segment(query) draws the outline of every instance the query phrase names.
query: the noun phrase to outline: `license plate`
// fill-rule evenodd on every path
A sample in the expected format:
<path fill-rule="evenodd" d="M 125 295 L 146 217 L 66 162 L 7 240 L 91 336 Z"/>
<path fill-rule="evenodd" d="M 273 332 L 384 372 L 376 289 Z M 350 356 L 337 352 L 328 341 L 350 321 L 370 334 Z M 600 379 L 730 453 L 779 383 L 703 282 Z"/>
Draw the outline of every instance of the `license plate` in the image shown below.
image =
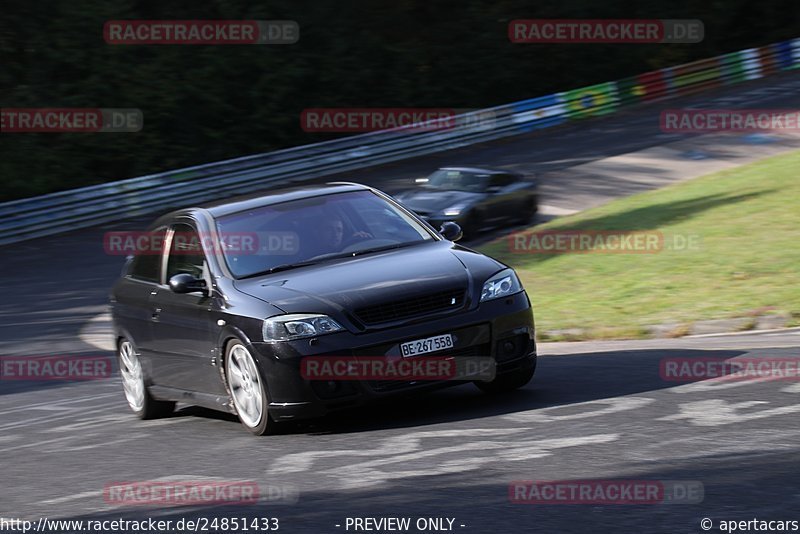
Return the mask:
<path fill-rule="evenodd" d="M 453 347 L 454 343 L 451 334 L 446 334 L 413 341 L 400 344 L 402 357 L 408 357 L 448 349 Z"/>

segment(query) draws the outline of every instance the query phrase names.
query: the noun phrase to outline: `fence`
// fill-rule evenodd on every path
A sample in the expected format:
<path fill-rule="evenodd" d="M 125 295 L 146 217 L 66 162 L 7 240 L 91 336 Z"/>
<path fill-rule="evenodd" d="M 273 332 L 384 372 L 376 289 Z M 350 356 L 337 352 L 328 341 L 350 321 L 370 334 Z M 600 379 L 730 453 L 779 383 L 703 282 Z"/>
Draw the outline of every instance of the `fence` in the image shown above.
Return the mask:
<path fill-rule="evenodd" d="M 8 202 L 0 204 L 0 245 L 12 243 L 160 211 L 170 208 L 266 189 L 274 185 L 297 182 L 526 133 L 583 118 L 610 114 L 623 107 L 684 96 L 710 89 L 760 78 L 782 71 L 800 68 L 800 42 L 798 38 L 647 73 L 613 82 L 604 83 L 459 115 L 443 128 L 385 130 L 246 157 Z"/>

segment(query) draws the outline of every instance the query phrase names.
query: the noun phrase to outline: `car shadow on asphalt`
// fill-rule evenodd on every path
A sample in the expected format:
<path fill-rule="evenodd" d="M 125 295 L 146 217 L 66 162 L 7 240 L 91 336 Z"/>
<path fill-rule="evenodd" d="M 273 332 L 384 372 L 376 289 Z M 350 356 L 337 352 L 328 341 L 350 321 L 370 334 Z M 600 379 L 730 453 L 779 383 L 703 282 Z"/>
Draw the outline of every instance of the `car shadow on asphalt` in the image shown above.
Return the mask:
<path fill-rule="evenodd" d="M 661 362 L 667 359 L 731 359 L 748 352 L 743 350 L 725 350 L 651 349 L 646 350 L 617 351 L 540 357 L 535 377 L 526 387 L 506 394 L 494 395 L 483 394 L 471 383 L 425 393 L 387 399 L 362 406 L 334 412 L 319 418 L 282 423 L 275 432 L 278 436 L 307 435 L 340 435 L 390 429 L 410 428 L 495 417 L 546 408 L 562 407 L 566 410 L 577 404 L 671 388 L 687 383 L 661 378 Z M 237 418 L 233 415 L 188 405 L 177 411 L 172 417 L 197 417 L 231 422 L 231 431 L 241 432 Z"/>
<path fill-rule="evenodd" d="M 344 434 L 396 428 L 408 428 L 507 415 L 525 411 L 571 405 L 671 388 L 686 383 L 663 379 L 660 370 L 664 359 L 734 358 L 748 352 L 743 350 L 727 350 L 651 349 L 539 357 L 535 376 L 527 386 L 509 393 L 497 395 L 487 395 L 470 383 L 419 395 L 388 400 L 345 411 L 334 412 L 323 418 L 293 423 L 291 433 L 328 434 Z"/>
<path fill-rule="evenodd" d="M 480 419 L 554 407 L 568 407 L 577 404 L 671 388 L 686 383 L 662 379 L 660 372 L 662 361 L 668 358 L 683 359 L 716 358 L 731 359 L 748 352 L 743 350 L 649 349 L 645 350 L 628 350 L 539 357 L 535 376 L 526 387 L 505 394 L 487 395 L 469 383 L 433 391 L 412 393 L 330 413 L 324 417 L 281 423 L 274 432 L 277 436 L 344 434 L 390 429 L 409 428 Z M 230 423 L 230 432 L 244 432 L 234 414 L 179 403 L 178 409 L 169 417 L 224 421 Z M 69 385 L 75 383 L 0 381 L 0 395 Z M 121 384 L 119 390 L 121 409 L 125 408 Z M 70 388 L 64 390 L 65 395 L 74 395 L 77 390 Z"/>

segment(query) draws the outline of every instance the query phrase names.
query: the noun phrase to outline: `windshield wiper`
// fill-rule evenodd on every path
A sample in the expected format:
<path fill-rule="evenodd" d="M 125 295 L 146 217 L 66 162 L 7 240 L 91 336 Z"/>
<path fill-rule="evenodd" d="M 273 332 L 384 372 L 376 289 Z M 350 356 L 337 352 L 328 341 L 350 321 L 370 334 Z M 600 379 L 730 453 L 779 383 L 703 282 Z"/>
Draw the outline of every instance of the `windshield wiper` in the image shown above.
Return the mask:
<path fill-rule="evenodd" d="M 328 260 L 359 256 L 360 255 L 388 250 L 395 249 L 418 244 L 424 242 L 425 241 L 414 241 L 355 251 L 343 253 L 330 253 L 317 256 L 308 261 L 293 263 L 280 264 L 266 270 L 247 275 L 243 278 L 248 278 L 270 274 L 300 267 L 318 264 Z"/>
<path fill-rule="evenodd" d="M 389 245 L 380 247 L 358 250 L 347 254 L 350 256 L 359 256 L 359 255 L 377 252 L 400 248 L 417 244 L 422 241 L 413 241 L 409 242 Z"/>
<path fill-rule="evenodd" d="M 316 261 L 307 261 L 303 262 L 291 263 L 280 264 L 270 268 L 266 270 L 247 275 L 246 278 L 254 277 L 269 274 L 315 264 L 319 262 Z"/>

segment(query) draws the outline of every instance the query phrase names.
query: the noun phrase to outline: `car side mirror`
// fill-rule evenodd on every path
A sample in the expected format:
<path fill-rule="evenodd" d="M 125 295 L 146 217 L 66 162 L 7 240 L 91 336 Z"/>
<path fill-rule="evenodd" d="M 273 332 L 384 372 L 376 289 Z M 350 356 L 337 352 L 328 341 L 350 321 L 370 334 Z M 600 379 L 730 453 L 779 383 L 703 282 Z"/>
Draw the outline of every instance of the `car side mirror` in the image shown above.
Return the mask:
<path fill-rule="evenodd" d="M 459 240 L 463 237 L 463 233 L 462 229 L 458 224 L 454 222 L 449 221 L 443 223 L 439 231 L 442 236 L 447 240 L 455 242 Z"/>
<path fill-rule="evenodd" d="M 175 293 L 182 294 L 196 292 L 200 291 L 204 293 L 206 292 L 206 284 L 205 280 L 199 279 L 187 273 L 180 273 L 172 276 L 169 280 L 169 288 Z"/>

